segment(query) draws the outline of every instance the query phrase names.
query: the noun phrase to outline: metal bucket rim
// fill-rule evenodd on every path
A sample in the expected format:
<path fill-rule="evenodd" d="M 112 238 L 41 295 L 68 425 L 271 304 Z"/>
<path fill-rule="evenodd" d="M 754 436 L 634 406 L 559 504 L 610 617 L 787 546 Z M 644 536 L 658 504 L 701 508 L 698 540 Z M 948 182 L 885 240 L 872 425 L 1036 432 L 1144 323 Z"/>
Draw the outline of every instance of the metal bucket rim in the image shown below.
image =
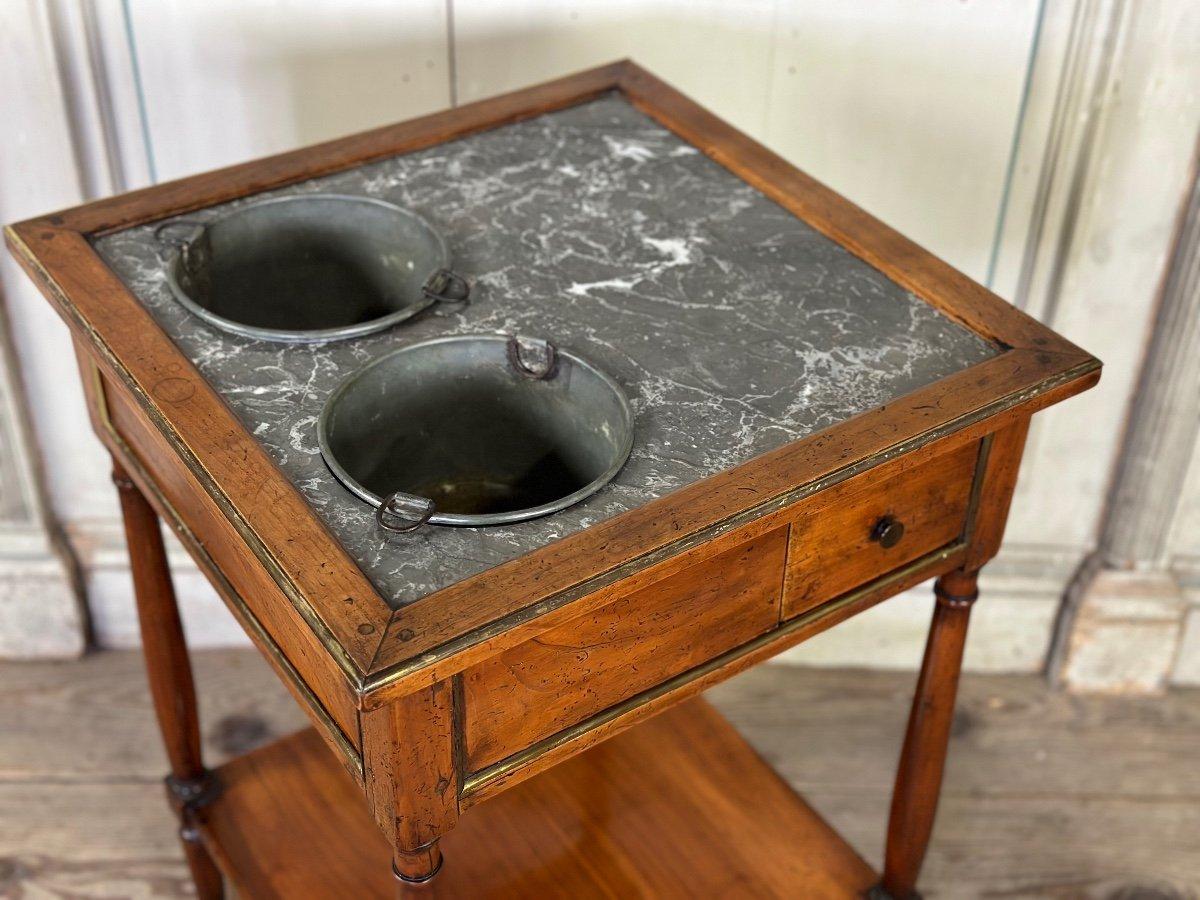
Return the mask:
<path fill-rule="evenodd" d="M 575 352 L 558 347 L 557 355 L 597 377 L 615 395 L 625 426 L 625 438 L 611 465 L 595 479 L 571 493 L 548 503 L 522 509 L 489 514 L 434 513 L 426 521 L 431 524 L 461 526 L 483 526 L 511 524 L 541 517 L 570 507 L 597 492 L 612 480 L 628 460 L 634 441 L 634 416 L 632 406 L 624 390 L 612 376 Z M 351 373 L 337 385 L 326 400 L 316 425 L 319 450 L 327 466 L 341 484 L 353 494 L 374 508 L 378 508 L 383 499 L 358 483 L 338 462 L 329 444 L 328 433 L 332 410 L 341 396 L 370 371 L 403 353 L 435 345 L 466 341 L 508 342 L 514 335 L 504 332 L 484 332 L 469 334 L 444 336 L 404 345 L 388 352 Z"/>
<path fill-rule="evenodd" d="M 404 308 L 366 322 L 326 329 L 306 330 L 275 329 L 246 325 L 216 314 L 197 303 L 178 282 L 176 271 L 181 262 L 182 249 L 174 246 L 165 266 L 168 286 L 176 300 L 190 312 L 223 331 L 251 339 L 284 343 L 321 343 L 358 337 L 384 330 L 425 310 L 436 301 L 425 295 Z M 221 214 L 209 221 L 196 223 L 205 230 L 215 227 L 248 211 L 267 206 L 303 201 L 318 200 L 372 204 L 413 221 L 432 236 L 437 246 L 437 263 L 428 274 L 432 276 L 437 270 L 449 268 L 451 257 L 447 241 L 440 231 L 419 213 L 386 200 L 370 196 L 335 193 L 313 193 L 288 195 L 257 200 Z"/>

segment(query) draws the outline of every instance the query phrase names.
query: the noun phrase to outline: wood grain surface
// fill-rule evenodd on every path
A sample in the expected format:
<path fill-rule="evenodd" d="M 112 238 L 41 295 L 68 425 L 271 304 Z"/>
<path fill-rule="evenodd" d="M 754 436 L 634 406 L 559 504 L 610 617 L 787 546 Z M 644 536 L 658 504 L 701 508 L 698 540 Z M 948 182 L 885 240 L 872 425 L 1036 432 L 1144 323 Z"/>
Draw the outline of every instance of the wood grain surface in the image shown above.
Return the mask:
<path fill-rule="evenodd" d="M 921 879 L 928 898 L 1018 897 L 1107 899 L 1141 890 L 1159 900 L 1193 898 L 1200 890 L 1200 805 L 1192 757 L 1200 738 L 1200 690 L 1177 690 L 1163 698 L 1079 697 L 1049 692 L 1035 676 L 963 676 L 939 818 Z M 106 651 L 75 663 L 0 664 L 0 896 L 17 898 L 192 897 L 160 783 L 167 764 L 156 729 L 138 653 Z M 827 670 L 773 665 L 759 667 L 714 689 L 707 696 L 806 799 L 847 837 L 875 868 L 881 865 L 886 803 L 913 684 L 912 673 Z M 254 650 L 194 653 L 206 759 L 213 764 L 307 722 Z"/>
<path fill-rule="evenodd" d="M 413 694 L 389 706 L 363 714 L 364 765 L 368 805 L 383 834 L 396 849 L 395 865 L 404 876 L 421 880 L 436 872 L 440 857 L 436 845 L 438 838 L 457 823 L 459 808 L 458 764 L 454 733 L 453 687 L 446 681 Z"/>
<path fill-rule="evenodd" d="M 882 887 L 893 900 L 919 900 L 917 882 L 933 829 L 949 744 L 971 607 L 978 597 L 977 573 L 958 570 L 940 576 L 935 585 L 937 599 L 898 766 L 889 819 Z"/>
<path fill-rule="evenodd" d="M 788 529 L 780 528 L 719 554 L 619 600 L 470 669 L 463 673 L 466 755 L 470 769 L 474 772 L 562 729 L 706 661 L 773 628 L 777 624 Z"/>
<path fill-rule="evenodd" d="M 579 898 L 802 897 L 852 900 L 877 878 L 873 871 L 772 772 L 721 716 L 701 700 L 693 700 L 483 805 L 442 840 L 445 864 L 437 879 L 418 895 L 445 898 Z M 387 865 L 390 849 L 374 827 L 351 780 L 333 763 L 314 733 L 306 731 L 235 761 L 222 770 L 225 795 L 200 816 L 205 838 L 237 878 L 240 895 L 249 898 L 390 898 L 394 890 Z"/>
<path fill-rule="evenodd" d="M 977 445 L 969 445 L 930 461 L 910 472 L 878 479 L 858 479 L 814 497 L 795 518 L 791 529 L 783 615 L 790 619 L 960 537 L 964 531 L 978 452 Z M 871 537 L 876 522 L 888 515 L 904 526 L 903 535 L 895 546 L 885 547 Z"/>

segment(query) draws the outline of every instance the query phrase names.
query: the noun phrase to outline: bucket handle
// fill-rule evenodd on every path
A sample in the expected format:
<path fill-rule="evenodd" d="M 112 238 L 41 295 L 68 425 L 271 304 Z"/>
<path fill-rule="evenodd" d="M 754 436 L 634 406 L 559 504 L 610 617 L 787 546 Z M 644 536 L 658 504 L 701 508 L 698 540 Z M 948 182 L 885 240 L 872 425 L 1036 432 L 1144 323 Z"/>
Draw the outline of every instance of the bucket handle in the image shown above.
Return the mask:
<path fill-rule="evenodd" d="M 387 495 L 375 509 L 375 518 L 378 525 L 384 530 L 395 533 L 409 532 L 425 524 L 435 512 L 435 505 L 431 499 L 404 492 L 398 491 Z"/>
<path fill-rule="evenodd" d="M 517 335 L 511 335 L 507 343 L 507 357 L 510 364 L 520 375 L 535 380 L 544 380 L 554 376 L 558 363 L 558 354 L 555 345 L 545 340 Z"/>
<path fill-rule="evenodd" d="M 160 224 L 153 230 L 153 236 L 159 243 L 178 248 L 185 246 L 195 241 L 204 231 L 207 227 L 207 223 L 192 219 L 175 219 Z M 168 231 L 175 228 L 186 228 L 190 230 L 187 236 L 171 236 Z"/>
<path fill-rule="evenodd" d="M 161 223 L 153 229 L 153 237 L 160 244 L 164 251 L 169 248 L 173 248 L 179 252 L 186 265 L 190 247 L 204 232 L 208 228 L 207 223 L 192 219 L 177 219 Z M 188 228 L 186 235 L 170 235 L 170 229 Z M 166 254 L 161 251 L 162 258 L 166 260 Z"/>
<path fill-rule="evenodd" d="M 428 299 L 434 302 L 459 306 L 465 306 L 469 301 L 471 286 L 469 281 L 463 276 L 448 269 L 443 268 L 435 271 L 426 281 L 422 288 L 423 295 Z"/>

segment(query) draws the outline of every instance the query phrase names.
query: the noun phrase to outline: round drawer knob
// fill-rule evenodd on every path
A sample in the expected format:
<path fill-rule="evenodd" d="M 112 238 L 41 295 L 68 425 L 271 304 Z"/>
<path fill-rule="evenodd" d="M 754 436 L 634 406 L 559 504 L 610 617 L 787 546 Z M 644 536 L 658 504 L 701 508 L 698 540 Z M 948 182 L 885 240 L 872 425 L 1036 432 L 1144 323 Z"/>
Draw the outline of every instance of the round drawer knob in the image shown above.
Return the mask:
<path fill-rule="evenodd" d="M 877 542 L 885 549 L 894 547 L 902 539 L 905 529 L 903 523 L 887 514 L 876 522 L 871 533 L 871 540 Z"/>

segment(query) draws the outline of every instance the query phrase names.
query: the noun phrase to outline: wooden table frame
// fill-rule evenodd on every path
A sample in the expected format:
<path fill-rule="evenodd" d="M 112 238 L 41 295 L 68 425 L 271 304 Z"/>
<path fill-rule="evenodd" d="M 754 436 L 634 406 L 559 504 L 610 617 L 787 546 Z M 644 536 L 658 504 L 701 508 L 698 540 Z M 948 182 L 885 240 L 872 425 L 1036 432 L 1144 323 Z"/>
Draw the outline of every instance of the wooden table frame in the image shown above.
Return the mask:
<path fill-rule="evenodd" d="M 128 536 L 151 687 L 171 762 L 170 797 L 182 820 L 188 859 L 201 897 L 220 896 L 220 876 L 193 823 L 216 784 L 200 761 L 194 691 L 157 520 L 170 524 L 312 719 L 315 728 L 363 791 L 392 848 L 402 887 L 432 878 L 441 864 L 438 841 L 468 808 L 727 677 L 932 576 L 939 576 L 935 614 L 897 777 L 881 891 L 898 898 L 911 896 L 932 827 L 967 623 L 979 569 L 998 549 L 1031 414 L 1094 385 L 1101 371 L 1096 360 L 630 62 L 623 61 L 517 92 L 309 148 L 152 187 L 7 227 L 8 246 L 72 329 L 96 432 L 112 455 Z M 384 601 L 236 417 L 90 246 L 96 236 L 421 148 L 580 103 L 613 90 L 806 222 L 1000 350 L 994 357 L 889 403 L 395 610 Z M 469 765 L 464 748 L 464 675 L 554 629 L 570 628 L 661 582 L 776 532 L 786 536 L 797 520 L 846 499 L 904 486 L 906 474 L 935 469 L 958 454 L 970 454 L 974 466 L 964 526 L 952 540 L 774 625 L 732 648 L 690 660 L 689 667 L 479 768 Z"/>

